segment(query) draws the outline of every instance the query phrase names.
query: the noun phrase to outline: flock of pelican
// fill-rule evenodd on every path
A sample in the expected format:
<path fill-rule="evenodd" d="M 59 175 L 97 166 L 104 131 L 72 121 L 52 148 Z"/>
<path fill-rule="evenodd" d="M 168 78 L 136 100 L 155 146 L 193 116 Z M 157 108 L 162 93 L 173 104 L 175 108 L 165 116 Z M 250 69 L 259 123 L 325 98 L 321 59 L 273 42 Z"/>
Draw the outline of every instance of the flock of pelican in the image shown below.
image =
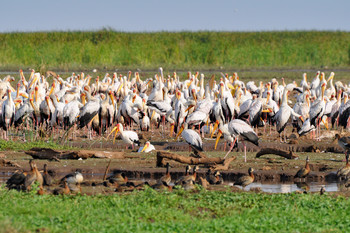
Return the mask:
<path fill-rule="evenodd" d="M 140 145 L 138 131 L 148 131 L 158 127 L 163 135 L 182 137 L 191 147 L 199 151 L 203 150 L 202 138 L 206 135 L 212 137 L 217 134 L 216 147 L 221 135 L 230 145 L 229 153 L 240 139 L 245 148 L 244 140 L 259 145 L 258 128 L 263 127 L 264 133 L 267 127 L 272 135 L 272 127 L 279 133 L 281 142 L 286 142 L 286 125 L 291 124 L 301 136 L 307 134 L 318 141 L 321 137 L 320 126 L 345 128 L 349 127 L 350 105 L 348 99 L 350 88 L 339 81 L 333 81 L 335 75 L 332 71 L 327 79 L 324 72 L 317 72 L 310 83 L 305 72 L 299 86 L 296 81 L 286 84 L 283 78 L 279 81 L 275 78 L 265 83 L 261 82 L 257 85 L 254 81 L 242 82 L 236 72 L 231 76 L 222 73 L 218 82 L 213 75 L 206 83 L 204 74 L 188 72 L 187 78 L 181 78 L 175 73 L 165 76 L 161 67 L 152 79 L 141 80 L 138 72 L 123 75 L 115 73 L 106 75 L 93 81 L 90 75 L 74 73 L 65 79 L 53 74 L 53 81 L 48 82 L 48 78 L 33 70 L 27 79 L 21 70 L 19 74 L 19 82 L 13 85 L 15 78 L 7 76 L 0 83 L 0 96 L 1 102 L 0 125 L 3 130 L 2 138 L 9 140 L 8 131 L 14 128 L 21 130 L 31 127 L 55 131 L 62 129 L 67 130 L 73 128 L 73 133 L 78 129 L 86 130 L 87 137 L 91 139 L 97 135 L 110 135 L 115 132 L 114 140 L 119 132 L 122 140 L 129 145 Z M 140 151 L 147 152 L 155 148 L 148 141 Z M 292 93 L 296 100 L 293 107 L 288 97 Z"/>

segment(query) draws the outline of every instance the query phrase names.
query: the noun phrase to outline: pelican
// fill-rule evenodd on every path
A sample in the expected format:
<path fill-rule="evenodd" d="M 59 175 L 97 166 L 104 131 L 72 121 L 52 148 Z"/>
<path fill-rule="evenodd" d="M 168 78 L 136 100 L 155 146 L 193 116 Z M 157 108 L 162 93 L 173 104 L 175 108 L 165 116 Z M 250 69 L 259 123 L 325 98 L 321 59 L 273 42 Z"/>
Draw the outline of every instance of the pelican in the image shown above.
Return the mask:
<path fill-rule="evenodd" d="M 126 143 L 130 145 L 132 145 L 132 149 L 134 149 L 134 144 L 140 146 L 140 143 L 139 138 L 136 132 L 132 131 L 124 131 L 121 123 L 118 123 L 112 130 L 110 133 L 107 138 L 116 130 L 114 138 L 113 143 L 114 144 L 116 136 L 118 136 L 117 135 L 119 131 L 121 135 L 121 139 Z"/>
<path fill-rule="evenodd" d="M 144 146 L 139 148 L 138 152 L 140 153 L 143 152 L 147 153 L 152 151 L 155 150 L 154 144 L 153 146 L 149 141 L 147 141 Z"/>
<path fill-rule="evenodd" d="M 246 163 L 246 146 L 244 142 L 245 141 L 249 141 L 254 144 L 258 146 L 259 145 L 258 141 L 259 139 L 253 128 L 244 121 L 239 119 L 234 119 L 228 123 L 227 130 L 225 130 L 225 127 L 220 127 L 221 131 L 219 131 L 217 137 L 215 145 L 215 148 L 220 138 L 223 131 L 227 134 L 231 135 L 231 137 L 235 138 L 228 152 L 225 156 L 224 158 L 226 158 L 229 153 L 230 153 L 234 146 L 236 141 L 238 141 L 238 137 L 241 136 L 242 140 L 242 143 L 244 147 L 245 161 Z M 214 127 L 214 131 L 216 129 L 215 125 Z"/>
<path fill-rule="evenodd" d="M 203 151 L 203 146 L 201 138 L 199 134 L 195 131 L 191 129 L 187 129 L 187 123 L 183 123 L 176 137 L 176 141 L 180 135 L 180 133 L 182 137 L 189 145 L 189 146 L 194 148 L 199 151 Z"/>

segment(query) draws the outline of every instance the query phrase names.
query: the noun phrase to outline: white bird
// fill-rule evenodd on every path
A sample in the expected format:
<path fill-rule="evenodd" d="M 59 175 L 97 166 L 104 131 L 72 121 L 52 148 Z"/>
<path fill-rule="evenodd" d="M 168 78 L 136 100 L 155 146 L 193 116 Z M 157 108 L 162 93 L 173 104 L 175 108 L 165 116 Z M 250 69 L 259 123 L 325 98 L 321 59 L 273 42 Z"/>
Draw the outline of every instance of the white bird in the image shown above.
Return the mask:
<path fill-rule="evenodd" d="M 282 103 L 279 110 L 276 114 L 274 118 L 276 122 L 276 128 L 278 132 L 280 135 L 280 142 L 282 142 L 282 134 L 280 133 L 284 132 L 284 141 L 286 142 L 285 128 L 289 120 L 292 115 L 302 120 L 303 122 L 303 117 L 300 115 L 294 112 L 294 111 L 288 104 L 288 90 L 286 89 L 284 89 L 282 101 Z"/>
<path fill-rule="evenodd" d="M 138 152 L 140 153 L 143 152 L 147 153 L 152 151 L 155 150 L 154 144 L 153 146 L 149 141 L 147 141 L 144 146 L 139 148 Z"/>
<path fill-rule="evenodd" d="M 119 131 L 121 135 L 121 139 L 126 143 L 130 145 L 132 145 L 132 149 L 134 149 L 134 144 L 138 145 L 139 147 L 140 143 L 139 138 L 136 132 L 132 131 L 124 131 L 121 123 L 118 123 L 113 129 L 108 136 L 108 137 L 116 130 L 113 142 L 114 144 L 115 140 L 115 139 Z"/>
<path fill-rule="evenodd" d="M 179 136 L 181 133 L 182 138 L 192 147 L 199 151 L 203 151 L 203 146 L 201 138 L 199 134 L 195 131 L 191 129 L 187 129 L 187 124 L 185 123 L 183 123 L 177 135 L 176 139 L 176 141 Z"/>
<path fill-rule="evenodd" d="M 2 120 L 1 125 L 2 123 L 2 127 L 5 131 L 5 135 L 3 139 L 8 140 L 8 133 L 9 127 L 13 124 L 15 116 L 15 105 L 11 96 L 11 91 L 9 88 L 7 91 L 8 95 L 7 100 L 5 100 L 2 106 Z"/>
<path fill-rule="evenodd" d="M 242 143 L 244 147 L 245 159 L 245 163 L 246 161 L 246 146 L 244 142 L 244 141 L 248 141 L 258 146 L 259 145 L 258 141 L 259 139 L 253 128 L 244 121 L 239 119 L 235 119 L 231 121 L 228 124 L 227 128 L 224 126 L 220 128 L 222 133 L 223 131 L 227 134 L 231 135 L 231 137 L 235 139 L 231 145 L 230 149 L 224 158 L 230 153 L 234 146 L 237 140 L 238 143 L 238 137 L 240 136 L 242 140 Z M 221 135 L 219 130 L 216 141 L 215 146 L 216 147 Z M 232 139 L 227 136 L 228 139 L 232 141 Z M 215 130 L 215 125 L 214 128 Z"/>

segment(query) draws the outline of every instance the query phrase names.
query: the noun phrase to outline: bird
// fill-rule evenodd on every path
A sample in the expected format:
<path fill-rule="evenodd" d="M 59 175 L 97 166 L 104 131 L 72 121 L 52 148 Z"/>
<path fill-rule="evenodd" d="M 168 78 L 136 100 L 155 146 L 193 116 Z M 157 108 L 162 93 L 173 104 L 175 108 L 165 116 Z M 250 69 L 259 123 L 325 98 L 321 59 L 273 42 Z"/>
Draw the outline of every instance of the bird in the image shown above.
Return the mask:
<path fill-rule="evenodd" d="M 56 195 L 68 195 L 70 193 L 70 189 L 68 185 L 68 183 L 66 179 L 63 180 L 64 186 L 64 188 L 57 188 L 53 190 L 53 194 Z"/>
<path fill-rule="evenodd" d="M 184 179 L 188 176 L 189 176 L 189 172 L 191 168 L 188 164 L 185 169 L 185 174 L 177 179 L 175 183 L 175 185 L 180 185 Z"/>
<path fill-rule="evenodd" d="M 231 135 L 235 139 L 232 144 L 231 142 L 231 147 L 227 154 L 226 154 L 224 158 L 228 157 L 227 156 L 231 151 L 235 145 L 236 141 L 238 141 L 238 137 L 241 137 L 244 148 L 245 156 L 245 163 L 246 161 L 246 146 L 244 142 L 244 141 L 248 141 L 258 146 L 259 144 L 259 139 L 253 128 L 244 121 L 240 119 L 235 119 L 233 120 L 232 120 L 228 123 L 227 130 L 224 129 L 227 127 L 221 127 L 219 132 L 218 133 L 215 145 L 217 145 L 218 142 L 221 136 L 220 132 L 224 132 L 227 134 Z M 214 132 L 217 127 L 217 123 L 214 126 Z"/>
<path fill-rule="evenodd" d="M 254 173 L 254 169 L 250 167 L 248 170 L 248 175 L 241 176 L 234 184 L 235 185 L 242 186 L 243 188 L 254 182 L 255 177 L 254 176 L 253 171 Z"/>
<path fill-rule="evenodd" d="M 24 181 L 26 176 L 26 173 L 18 171 L 15 171 L 13 175 L 8 179 L 6 183 L 6 187 L 9 189 L 20 189 L 21 185 L 24 185 Z"/>
<path fill-rule="evenodd" d="M 163 183 L 165 182 L 167 185 L 170 185 L 171 181 L 170 169 L 168 168 L 170 168 L 170 164 L 168 162 L 166 165 L 166 174 L 159 179 L 158 182 Z"/>
<path fill-rule="evenodd" d="M 39 184 L 39 187 L 42 187 L 43 183 L 43 177 L 41 173 L 39 172 L 35 163 L 33 160 L 30 160 L 29 164 L 30 162 L 31 171 L 27 173 L 26 178 L 25 176 L 24 184 L 25 190 L 30 191 L 33 183 L 36 182 Z"/>
<path fill-rule="evenodd" d="M 338 179 L 342 179 L 347 177 L 347 176 L 350 172 L 349 156 L 349 154 L 346 154 L 346 165 L 338 170 L 336 176 L 337 174 Z"/>
<path fill-rule="evenodd" d="M 47 164 L 44 164 L 44 168 L 42 176 L 43 176 L 43 185 L 47 186 L 51 186 L 53 182 L 53 179 L 49 173 L 48 174 L 47 168 Z"/>
<path fill-rule="evenodd" d="M 61 179 L 61 182 L 67 182 L 70 189 L 72 192 L 72 187 L 76 187 L 76 186 L 80 187 L 80 185 L 83 181 L 84 179 L 82 174 L 78 168 L 74 173 L 67 174 L 66 176 Z"/>
<path fill-rule="evenodd" d="M 350 150 L 350 137 L 346 136 L 342 137 L 341 138 L 339 134 L 336 134 L 335 137 L 338 141 L 338 145 L 344 150 L 345 154 L 345 156 L 347 155 L 349 150 Z"/>
<path fill-rule="evenodd" d="M 138 152 L 142 153 L 143 152 L 147 153 L 152 151 L 155 150 L 154 144 L 153 146 L 149 141 L 147 141 L 144 146 L 139 148 Z"/>
<path fill-rule="evenodd" d="M 120 185 L 124 185 L 128 182 L 128 178 L 124 172 L 115 171 L 111 176 L 107 178 L 108 181 L 113 184 Z"/>
<path fill-rule="evenodd" d="M 188 143 L 190 147 L 194 148 L 199 151 L 203 151 L 203 144 L 200 135 L 195 131 L 191 129 L 187 129 L 187 124 L 185 123 L 183 123 L 176 137 L 176 141 L 178 138 L 180 134 L 184 140 Z"/>
<path fill-rule="evenodd" d="M 206 175 L 206 179 L 211 185 L 218 184 L 222 184 L 223 182 L 222 176 L 221 175 L 219 171 L 215 171 L 213 174 L 209 168 Z"/>
<path fill-rule="evenodd" d="M 110 133 L 107 138 L 115 131 L 115 134 L 113 142 L 114 144 L 115 140 L 115 139 L 119 131 L 121 135 L 121 139 L 126 143 L 130 145 L 132 145 L 132 149 L 134 149 L 134 144 L 140 146 L 140 143 L 139 138 L 136 132 L 132 131 L 124 131 L 121 123 L 118 123 L 112 130 Z"/>
<path fill-rule="evenodd" d="M 308 155 L 306 158 L 306 162 L 305 167 L 304 167 L 297 171 L 297 172 L 294 177 L 295 178 L 303 178 L 305 179 L 309 174 L 311 170 L 309 164 L 309 158 Z"/>

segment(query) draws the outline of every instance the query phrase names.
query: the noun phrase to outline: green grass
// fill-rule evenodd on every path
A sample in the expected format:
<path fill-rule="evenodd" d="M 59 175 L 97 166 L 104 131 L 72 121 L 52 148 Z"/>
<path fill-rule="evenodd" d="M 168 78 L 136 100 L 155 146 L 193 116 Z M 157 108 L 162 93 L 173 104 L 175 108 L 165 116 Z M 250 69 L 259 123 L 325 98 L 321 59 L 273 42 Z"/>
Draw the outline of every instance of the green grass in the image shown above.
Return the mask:
<path fill-rule="evenodd" d="M 110 70 L 125 68 L 144 68 L 152 69 L 162 66 L 166 68 L 178 69 L 201 68 L 209 69 L 228 68 L 295 68 L 350 67 L 350 32 L 310 31 L 253 32 L 166 32 L 144 33 L 133 33 L 117 32 L 109 30 L 103 30 L 94 32 L 72 32 L 0 33 L 0 69 L 5 70 L 11 69 L 16 70 L 20 68 L 34 68 L 42 71 L 55 68 L 63 70 L 99 68 Z"/>
<path fill-rule="evenodd" d="M 346 232 L 350 230 L 350 220 L 346 217 L 350 212 L 350 200 L 343 197 L 332 197 L 327 194 L 322 196 L 315 194 L 311 195 L 291 194 L 263 194 L 249 193 L 219 192 L 200 191 L 199 193 L 188 193 L 181 190 L 174 193 L 159 193 L 149 189 L 145 191 L 136 192 L 126 195 L 117 194 L 109 196 L 37 196 L 33 194 L 20 193 L 15 191 L 0 190 L 0 223 L 3 227 L 2 231 L 14 232 L 34 231 L 40 229 L 46 232 Z"/>
<path fill-rule="evenodd" d="M 0 151 L 8 150 L 19 151 L 24 150 L 28 150 L 34 147 L 44 148 L 59 149 L 73 149 L 69 145 L 64 143 L 62 144 L 54 141 L 48 140 L 44 141 L 40 140 L 29 142 L 10 141 L 2 140 L 1 138 L 0 143 Z"/>

